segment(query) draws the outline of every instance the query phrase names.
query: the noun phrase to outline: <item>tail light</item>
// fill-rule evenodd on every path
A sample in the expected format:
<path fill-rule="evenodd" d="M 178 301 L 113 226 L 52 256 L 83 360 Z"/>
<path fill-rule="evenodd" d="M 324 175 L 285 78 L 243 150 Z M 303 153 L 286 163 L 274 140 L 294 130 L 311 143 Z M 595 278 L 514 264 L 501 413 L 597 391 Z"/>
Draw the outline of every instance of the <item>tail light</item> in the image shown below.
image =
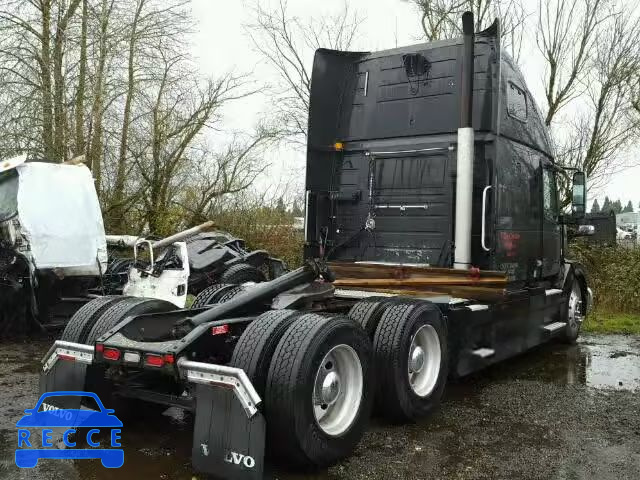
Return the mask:
<path fill-rule="evenodd" d="M 145 365 L 151 367 L 163 367 L 165 363 L 165 359 L 161 355 L 151 354 L 147 354 L 145 357 Z"/>
<path fill-rule="evenodd" d="M 225 325 L 221 325 L 212 327 L 211 331 L 212 335 L 219 335 L 228 334 L 229 332 L 229 325 L 227 324 L 223 324 Z"/>
<path fill-rule="evenodd" d="M 116 361 L 120 359 L 121 354 L 120 350 L 113 348 L 104 348 L 102 354 L 104 359 L 114 361 Z"/>

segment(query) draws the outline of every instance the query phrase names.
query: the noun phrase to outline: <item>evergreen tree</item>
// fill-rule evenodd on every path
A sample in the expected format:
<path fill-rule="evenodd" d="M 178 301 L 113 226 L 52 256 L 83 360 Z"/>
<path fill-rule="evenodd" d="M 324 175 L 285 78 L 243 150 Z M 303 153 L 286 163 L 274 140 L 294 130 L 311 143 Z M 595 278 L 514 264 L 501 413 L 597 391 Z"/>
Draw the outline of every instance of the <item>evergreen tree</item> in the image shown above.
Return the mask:
<path fill-rule="evenodd" d="M 282 213 L 286 213 L 286 208 L 283 197 L 280 197 L 277 202 L 276 209 L 278 212 Z"/>
<path fill-rule="evenodd" d="M 597 199 L 595 199 L 592 205 L 590 213 L 593 214 L 599 214 L 601 210 Z"/>
<path fill-rule="evenodd" d="M 626 205 L 622 211 L 622 213 L 626 213 L 628 212 L 632 213 L 634 211 L 633 206 L 631 201 L 629 201 L 627 205 Z"/>
<path fill-rule="evenodd" d="M 619 199 L 612 203 L 612 209 L 616 215 L 622 212 L 622 205 L 620 200 Z"/>
<path fill-rule="evenodd" d="M 296 199 L 293 204 L 292 210 L 291 212 L 294 217 L 299 217 L 303 216 L 303 212 L 298 201 Z"/>
<path fill-rule="evenodd" d="M 612 204 L 608 196 L 605 196 L 605 199 L 603 205 L 601 209 L 601 213 L 608 214 L 609 214 L 612 209 Z"/>

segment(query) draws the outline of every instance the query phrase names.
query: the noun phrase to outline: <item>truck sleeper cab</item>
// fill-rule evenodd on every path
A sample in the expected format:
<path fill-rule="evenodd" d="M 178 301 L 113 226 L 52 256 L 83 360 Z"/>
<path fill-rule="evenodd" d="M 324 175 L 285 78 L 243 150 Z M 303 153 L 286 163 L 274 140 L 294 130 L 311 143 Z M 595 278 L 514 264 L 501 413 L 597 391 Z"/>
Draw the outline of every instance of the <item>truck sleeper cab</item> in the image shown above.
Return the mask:
<path fill-rule="evenodd" d="M 393 421 L 409 421 L 424 417 L 438 407 L 449 376 L 464 375 L 554 338 L 570 342 L 575 340 L 591 297 L 580 265 L 563 259 L 566 217 L 559 212 L 555 177 L 565 173 L 554 164 L 549 139 L 520 73 L 500 49 L 497 25 L 473 37 L 471 13 L 464 14 L 464 38 L 373 53 L 318 51 L 314 60 L 308 137 L 305 265 L 268 282 L 212 293 L 208 305 L 182 311 L 155 299 L 124 299 L 76 318 L 80 333 L 73 342 L 56 342 L 43 361 L 41 390 L 79 390 L 90 385 L 117 414 L 141 401 L 195 411 L 192 461 L 195 469 L 221 478 L 262 479 L 265 454 L 290 466 L 327 467 L 350 455 L 362 437 L 373 408 Z M 575 172 L 574 212 L 584 212 L 584 175 Z"/>

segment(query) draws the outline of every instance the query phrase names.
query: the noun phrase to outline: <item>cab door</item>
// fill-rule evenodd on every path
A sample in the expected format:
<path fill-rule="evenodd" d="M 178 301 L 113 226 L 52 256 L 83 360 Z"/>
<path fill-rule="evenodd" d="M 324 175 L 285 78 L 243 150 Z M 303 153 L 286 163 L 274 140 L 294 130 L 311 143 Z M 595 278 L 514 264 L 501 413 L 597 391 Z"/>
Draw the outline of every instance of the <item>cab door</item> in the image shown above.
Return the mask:
<path fill-rule="evenodd" d="M 551 163 L 545 161 L 541 164 L 542 182 L 542 210 L 541 227 L 542 277 L 547 278 L 559 274 L 561 263 L 561 228 L 559 222 L 559 205 L 556 180 L 556 172 Z"/>

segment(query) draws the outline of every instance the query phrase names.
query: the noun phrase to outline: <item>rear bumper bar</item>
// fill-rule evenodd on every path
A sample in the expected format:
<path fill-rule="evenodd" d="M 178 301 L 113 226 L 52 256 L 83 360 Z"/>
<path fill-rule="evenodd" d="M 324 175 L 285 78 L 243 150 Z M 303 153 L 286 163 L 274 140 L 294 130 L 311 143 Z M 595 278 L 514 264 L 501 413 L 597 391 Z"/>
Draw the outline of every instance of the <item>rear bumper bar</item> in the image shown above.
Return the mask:
<path fill-rule="evenodd" d="M 192 361 L 180 358 L 177 363 L 178 372 L 195 399 L 195 413 L 192 452 L 192 463 L 195 470 L 220 478 L 235 480 L 257 480 L 263 478 L 264 447 L 266 430 L 265 420 L 260 410 L 261 399 L 245 372 L 238 368 Z M 86 368 L 94 363 L 94 346 L 68 342 L 56 341 L 42 360 L 42 369 L 40 379 L 40 394 L 53 391 L 83 391 L 85 387 Z M 51 397 L 61 403 L 53 405 L 60 409 L 80 408 L 79 397 Z M 78 404 L 69 404 L 77 398 Z"/>

